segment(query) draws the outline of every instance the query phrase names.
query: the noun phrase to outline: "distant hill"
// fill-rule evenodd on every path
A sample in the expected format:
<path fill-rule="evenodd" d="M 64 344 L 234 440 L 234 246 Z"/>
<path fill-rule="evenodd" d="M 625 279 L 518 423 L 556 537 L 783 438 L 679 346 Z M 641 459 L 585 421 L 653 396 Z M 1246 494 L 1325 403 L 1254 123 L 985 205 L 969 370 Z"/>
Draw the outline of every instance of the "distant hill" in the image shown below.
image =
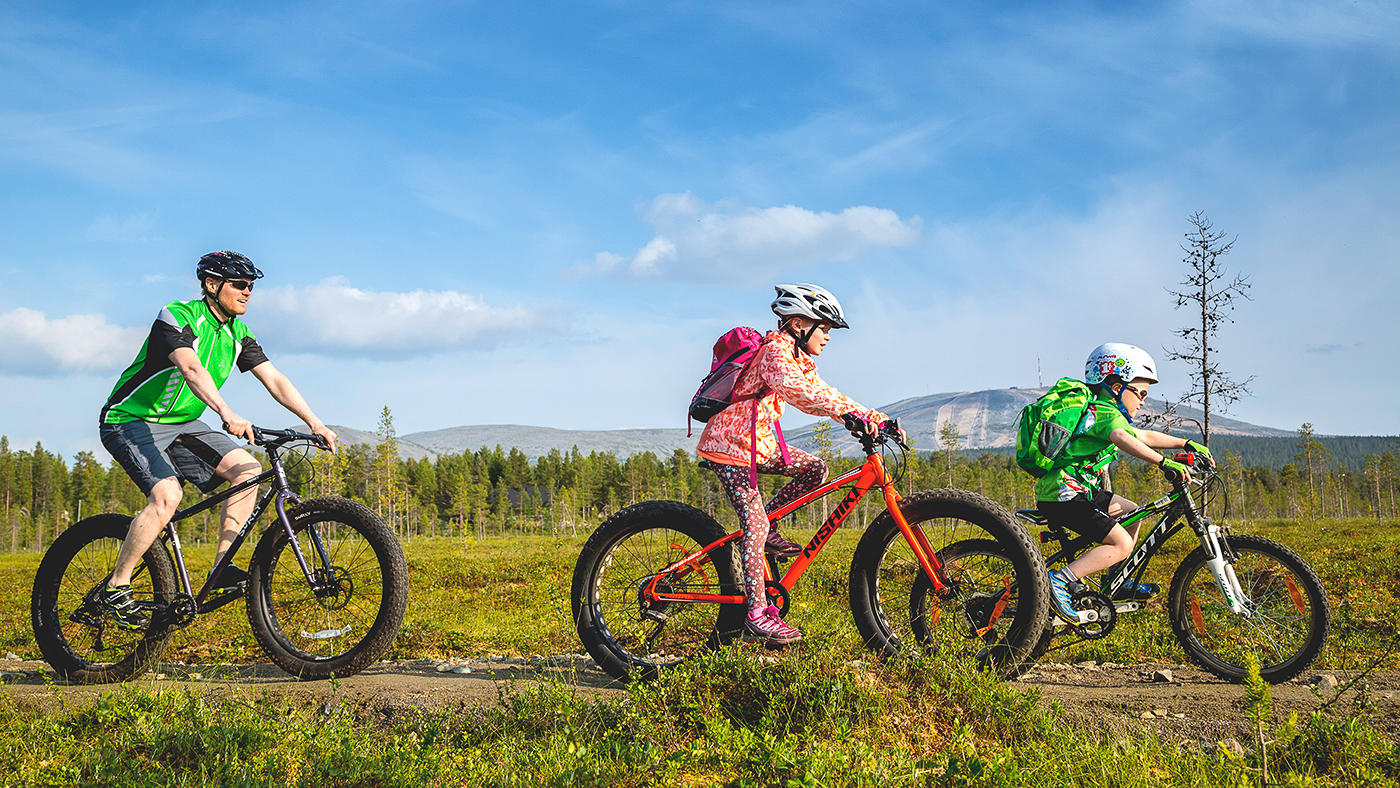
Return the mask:
<path fill-rule="evenodd" d="M 962 446 L 967 449 L 1008 449 L 1014 446 L 1014 429 L 1020 409 L 1047 392 L 1047 388 L 1009 388 L 936 394 L 902 400 L 878 409 L 899 420 L 920 450 L 939 449 L 938 434 L 945 422 L 954 423 L 962 437 Z M 1216 415 L 1212 419 L 1212 431 L 1215 436 L 1293 437 L 1292 431 L 1260 426 Z M 857 442 L 842 430 L 832 434 L 835 449 L 844 454 L 854 454 L 858 449 Z M 812 449 L 811 428 L 806 428 L 789 436 L 792 443 L 805 449 Z M 1161 413 L 1162 402 L 1148 398 L 1145 409 L 1148 414 Z M 1196 408 L 1181 408 L 1178 415 L 1199 420 L 1203 414 Z M 1189 426 L 1173 430 L 1180 435 L 1195 429 Z"/>
<path fill-rule="evenodd" d="M 699 432 L 688 438 L 684 429 L 571 430 L 521 425 L 473 425 L 404 434 L 399 439 L 401 457 L 415 459 L 493 447 L 518 448 L 532 460 L 557 449 L 566 453 L 576 445 L 582 453 L 610 452 L 622 457 L 647 450 L 664 458 L 678 449 L 690 452 L 695 448 Z M 1021 407 L 1045 393 L 1045 388 L 1009 388 L 967 392 L 942 393 L 906 399 L 879 408 L 900 420 L 921 452 L 938 448 L 937 435 L 943 423 L 951 421 L 963 436 L 963 449 L 1005 451 L 1013 447 L 1015 422 Z M 1240 452 L 1246 465 L 1282 466 L 1296 453 L 1296 435 L 1293 431 L 1256 425 L 1216 415 L 1212 418 L 1213 444 Z M 1397 439 L 1341 436 L 1320 436 L 1339 462 L 1350 465 L 1366 454 L 1393 449 Z M 375 433 L 334 425 L 343 442 L 378 445 Z M 838 428 L 831 433 L 835 449 L 851 456 L 859 450 L 855 441 Z M 812 451 L 811 427 L 794 430 L 786 436 L 792 445 Z M 1160 412 L 1161 402 L 1148 399 L 1147 411 Z M 1188 418 L 1200 418 L 1200 411 L 1184 408 L 1181 413 Z M 1189 426 L 1175 430 L 1179 435 L 1193 429 Z"/>

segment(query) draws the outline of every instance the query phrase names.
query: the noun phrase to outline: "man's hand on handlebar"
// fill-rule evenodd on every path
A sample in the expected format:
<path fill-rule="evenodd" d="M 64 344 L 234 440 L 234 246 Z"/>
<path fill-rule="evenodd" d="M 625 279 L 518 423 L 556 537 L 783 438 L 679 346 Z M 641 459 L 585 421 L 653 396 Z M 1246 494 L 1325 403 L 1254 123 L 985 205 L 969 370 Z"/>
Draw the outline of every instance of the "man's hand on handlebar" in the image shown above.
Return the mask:
<path fill-rule="evenodd" d="M 225 431 L 236 437 L 242 438 L 250 442 L 255 442 L 253 427 L 251 423 L 231 410 L 222 415 L 222 426 Z"/>
<path fill-rule="evenodd" d="M 335 432 L 325 425 L 322 424 L 317 427 L 312 427 L 311 431 L 321 439 L 324 443 L 324 448 L 333 453 L 336 453 L 336 442 L 337 436 Z"/>

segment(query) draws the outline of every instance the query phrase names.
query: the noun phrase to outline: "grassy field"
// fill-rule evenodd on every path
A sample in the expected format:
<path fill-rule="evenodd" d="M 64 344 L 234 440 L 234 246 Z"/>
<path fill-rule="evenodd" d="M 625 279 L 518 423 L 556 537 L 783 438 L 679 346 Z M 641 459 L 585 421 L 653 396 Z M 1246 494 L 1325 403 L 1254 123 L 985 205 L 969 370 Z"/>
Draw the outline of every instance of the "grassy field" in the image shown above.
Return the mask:
<path fill-rule="evenodd" d="M 412 584 L 410 603 L 403 628 L 387 658 L 552 654 L 581 650 L 569 616 L 568 596 L 573 567 L 584 538 L 554 538 L 539 536 L 470 540 L 415 540 L 406 547 Z M 1400 524 L 1357 520 L 1308 523 L 1277 521 L 1253 523 L 1249 531 L 1284 542 L 1312 562 L 1332 600 L 1333 633 L 1319 666 L 1354 668 L 1382 652 L 1400 627 Z M 857 654 L 860 644 L 846 604 L 849 561 L 860 532 L 845 528 L 837 533 L 797 588 L 791 619 L 806 631 L 826 633 L 841 648 Z M 1144 611 L 1124 618 L 1110 638 L 1053 653 L 1056 661 L 1184 661 L 1159 602 Z M 234 604 L 201 618 L 174 638 L 165 659 L 188 662 L 264 661 L 250 633 L 242 604 Z M 39 558 L 38 554 L 0 555 L 0 587 L 11 589 L 0 598 L 0 652 L 9 651 L 26 658 L 39 658 L 29 626 L 29 593 Z M 1177 564 L 1195 544 L 1188 534 L 1180 534 L 1153 560 L 1147 579 L 1167 585 Z M 192 577 L 203 577 L 211 558 L 208 549 L 190 557 Z M 1400 667 L 1400 654 L 1390 654 L 1383 667 Z"/>
<path fill-rule="evenodd" d="M 1261 736 L 1236 755 L 1210 741 L 1177 745 L 1147 733 L 1127 734 L 1069 724 L 1057 709 L 961 666 L 921 657 L 882 664 L 864 660 L 845 604 L 847 567 L 858 533 L 842 532 L 800 586 L 792 617 L 810 633 L 809 647 L 774 664 L 762 664 L 742 648 L 709 654 L 651 683 L 631 685 L 621 699 L 597 700 L 557 682 L 506 688 L 495 707 L 385 719 L 352 704 L 301 705 L 279 701 L 248 704 L 214 695 L 117 689 L 92 704 L 40 714 L 0 691 L 0 784 L 412 786 L 422 785 L 1043 786 L 1259 786 L 1267 763 L 1271 785 L 1388 785 L 1400 780 L 1400 750 L 1367 725 L 1364 711 L 1291 722 L 1269 717 L 1267 685 L 1257 685 L 1250 707 L 1262 722 Z M 536 537 L 469 541 L 417 541 L 408 546 L 413 595 L 403 632 L 388 656 L 399 658 L 560 653 L 579 650 L 567 613 L 567 592 L 581 540 Z M 1263 523 L 1251 529 L 1286 542 L 1313 561 L 1332 597 L 1336 626 L 1323 663 L 1356 668 L 1396 639 L 1400 528 L 1359 522 Z M 187 661 L 261 660 L 239 606 L 206 616 L 176 637 L 166 658 Z M 1183 660 L 1160 610 L 1148 610 L 1103 641 L 1052 656 L 1053 660 Z M 28 625 L 28 593 L 38 556 L 0 557 L 0 578 L 11 591 L 0 600 L 0 649 L 36 657 Z M 1183 540 L 1158 557 L 1150 579 L 1165 582 L 1190 545 Z"/>

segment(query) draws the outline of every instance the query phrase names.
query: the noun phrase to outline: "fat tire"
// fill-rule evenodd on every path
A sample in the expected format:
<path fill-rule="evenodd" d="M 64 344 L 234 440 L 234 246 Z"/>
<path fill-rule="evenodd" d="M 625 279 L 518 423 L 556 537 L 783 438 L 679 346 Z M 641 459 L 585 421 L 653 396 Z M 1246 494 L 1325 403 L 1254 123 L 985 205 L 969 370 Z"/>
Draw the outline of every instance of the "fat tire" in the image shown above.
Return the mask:
<path fill-rule="evenodd" d="M 676 501 L 645 501 L 620 510 L 595 529 L 582 549 L 574 571 L 571 593 L 572 613 L 581 643 L 599 666 L 617 680 L 652 679 L 664 668 L 676 663 L 657 664 L 629 653 L 610 632 L 599 595 L 599 578 L 617 547 L 629 537 L 650 530 L 666 528 L 684 535 L 702 548 L 719 540 L 727 533 L 708 513 Z M 714 549 L 710 555 L 720 593 L 743 594 L 743 582 L 738 560 L 738 551 L 732 542 Z M 731 642 L 740 635 L 746 608 L 740 604 L 721 604 L 710 637 L 694 649 L 713 648 Z M 665 564 L 650 568 L 655 571 L 664 570 Z"/>
<path fill-rule="evenodd" d="M 1009 654 L 994 667 L 1000 678 L 1012 678 L 1029 667 L 1025 660 L 1045 629 L 1049 608 L 1049 589 L 1042 556 L 1028 533 L 1003 506 L 982 495 L 959 489 L 934 489 L 911 494 L 900 503 L 901 512 L 911 524 L 944 518 L 959 520 L 978 527 L 982 532 L 955 540 L 991 538 L 1015 569 L 1018 596 L 1018 619 L 1011 628 L 1004 646 Z M 869 524 L 854 553 L 850 571 L 850 606 L 854 621 L 865 645 L 888 658 L 905 647 L 889 622 L 881 605 L 879 583 L 880 567 L 894 542 L 904 544 L 904 538 L 890 513 L 885 510 Z M 888 601 L 897 604 L 913 606 L 913 594 Z"/>
<path fill-rule="evenodd" d="M 1325 645 L 1330 627 L 1330 611 L 1326 595 L 1315 572 L 1303 558 L 1282 544 L 1266 538 L 1249 535 L 1230 535 L 1220 537 L 1236 553 L 1255 553 L 1272 558 L 1287 568 L 1298 580 L 1310 604 L 1309 631 L 1303 646 L 1291 657 L 1275 665 L 1261 666 L 1261 677 L 1272 684 L 1286 681 L 1305 670 L 1317 657 Z M 1169 595 L 1168 611 L 1173 630 L 1184 651 L 1193 662 L 1220 678 L 1236 682 L 1242 681 L 1246 674 L 1245 667 L 1231 664 L 1218 657 L 1202 644 L 1192 632 L 1187 597 L 1187 584 L 1200 570 L 1209 573 L 1206 550 L 1198 546 L 1183 561 L 1174 574 Z"/>
<path fill-rule="evenodd" d="M 31 621 L 37 645 L 45 661 L 66 681 L 83 684 L 122 682 L 141 674 L 159 658 L 174 632 L 170 626 L 153 623 L 139 644 L 122 660 L 107 664 L 89 662 L 71 649 L 63 630 L 64 611 L 58 610 L 58 592 L 63 578 L 73 560 L 86 546 L 100 539 L 125 540 L 132 517 L 118 514 L 100 514 L 80 521 L 61 533 L 46 551 L 37 570 L 31 596 Z M 175 567 L 163 539 L 157 539 L 142 558 L 156 600 L 170 603 L 178 591 Z"/>
<path fill-rule="evenodd" d="M 393 530 L 372 511 L 362 504 L 341 497 L 324 497 L 304 501 L 287 512 L 294 532 L 301 533 L 311 524 L 333 522 L 347 526 L 358 532 L 373 549 L 382 579 L 382 597 L 375 619 L 364 637 L 345 652 L 326 658 L 318 658 L 294 652 L 277 623 L 272 609 L 268 582 L 278 560 L 292 561 L 282 572 L 293 571 L 301 582 L 306 582 L 288 549 L 287 535 L 280 521 L 276 520 L 265 530 L 252 557 L 246 610 L 250 626 L 260 646 L 272 661 L 291 675 L 301 680 L 313 680 L 354 675 L 376 660 L 387 650 L 398 633 L 406 610 L 409 594 L 408 570 L 401 546 Z M 314 565 L 318 559 L 313 549 L 306 554 L 307 561 Z"/>

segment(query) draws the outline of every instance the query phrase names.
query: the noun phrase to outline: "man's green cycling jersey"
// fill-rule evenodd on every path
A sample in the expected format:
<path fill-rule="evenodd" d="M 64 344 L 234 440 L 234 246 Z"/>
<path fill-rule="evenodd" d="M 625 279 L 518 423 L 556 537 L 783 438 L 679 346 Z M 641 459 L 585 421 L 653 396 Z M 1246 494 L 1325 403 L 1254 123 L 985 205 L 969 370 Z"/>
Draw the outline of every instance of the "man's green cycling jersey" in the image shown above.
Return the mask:
<path fill-rule="evenodd" d="M 240 371 L 245 372 L 268 360 L 247 325 L 235 318 L 221 324 L 204 299 L 169 303 L 162 309 L 134 361 L 122 374 L 102 410 L 99 419 L 100 423 L 122 423 L 140 420 L 157 423 L 179 423 L 195 420 L 207 407 L 191 390 L 184 377 L 168 358 L 176 348 L 192 348 L 218 388 L 222 386 L 236 364 Z"/>

